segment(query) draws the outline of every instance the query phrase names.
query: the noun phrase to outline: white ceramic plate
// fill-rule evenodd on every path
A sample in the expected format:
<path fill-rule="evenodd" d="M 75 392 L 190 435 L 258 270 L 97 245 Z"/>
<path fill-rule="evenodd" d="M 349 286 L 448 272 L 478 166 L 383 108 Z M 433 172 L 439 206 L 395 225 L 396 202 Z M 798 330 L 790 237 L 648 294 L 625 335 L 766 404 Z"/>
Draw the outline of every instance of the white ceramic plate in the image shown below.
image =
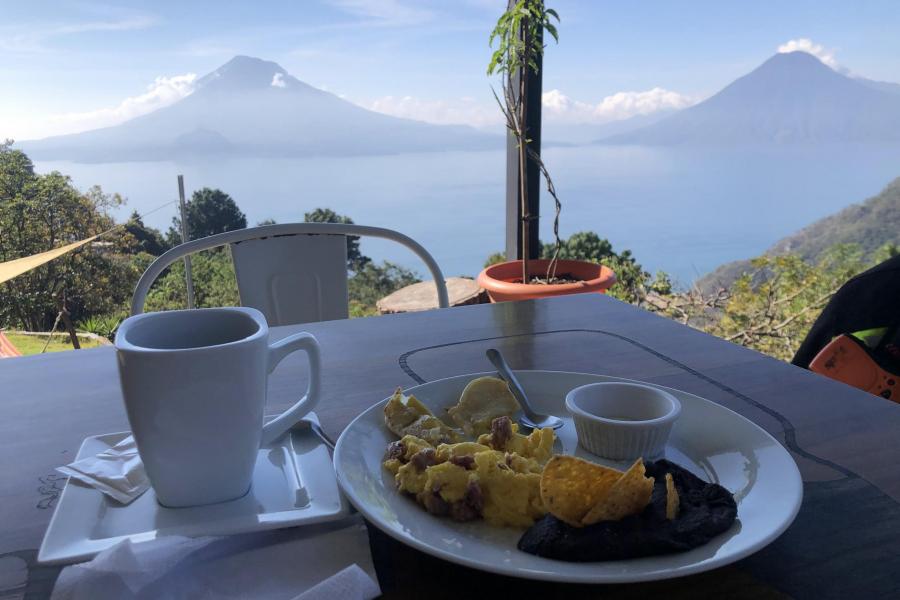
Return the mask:
<path fill-rule="evenodd" d="M 590 563 L 574 563 L 541 558 L 518 550 L 516 544 L 523 530 L 490 526 L 482 522 L 459 523 L 427 514 L 415 501 L 396 490 L 392 476 L 382 468 L 381 462 L 387 443 L 397 438 L 383 426 L 383 401 L 362 414 L 346 428 L 337 443 L 334 460 L 339 483 L 349 499 L 365 517 L 389 535 L 424 552 L 465 566 L 505 575 L 545 580 L 591 583 L 635 582 L 678 577 L 719 567 L 752 554 L 777 538 L 792 523 L 802 501 L 802 482 L 797 466 L 786 450 L 766 432 L 743 417 L 712 402 L 678 390 L 665 388 L 682 402 L 682 414 L 674 427 L 665 456 L 706 480 L 719 483 L 734 493 L 738 508 L 738 519 L 731 529 L 705 545 L 688 552 L 637 559 Z M 557 431 L 559 452 L 577 455 L 612 466 L 627 466 L 600 459 L 579 448 L 573 424 L 564 407 L 564 397 L 569 390 L 588 383 L 631 380 L 587 374 L 543 371 L 520 371 L 516 373 L 537 410 L 568 418 L 564 427 Z M 467 382 L 488 372 L 443 379 L 407 389 L 436 414 L 456 403 Z"/>
<path fill-rule="evenodd" d="M 338 488 L 328 450 L 309 429 L 296 429 L 281 437 L 270 446 L 259 450 L 250 493 L 237 500 L 207 506 L 184 508 L 165 508 L 158 503 L 152 488 L 128 505 L 122 505 L 89 486 L 70 479 L 65 486 L 39 551 L 38 561 L 42 563 L 65 563 L 86 560 L 124 539 L 140 542 L 167 535 L 197 536 L 234 534 L 330 521 L 347 516 L 348 507 Z M 91 437 L 83 442 L 76 460 L 104 451 L 128 436 L 128 431 Z M 312 412 L 307 418 L 315 418 Z"/>

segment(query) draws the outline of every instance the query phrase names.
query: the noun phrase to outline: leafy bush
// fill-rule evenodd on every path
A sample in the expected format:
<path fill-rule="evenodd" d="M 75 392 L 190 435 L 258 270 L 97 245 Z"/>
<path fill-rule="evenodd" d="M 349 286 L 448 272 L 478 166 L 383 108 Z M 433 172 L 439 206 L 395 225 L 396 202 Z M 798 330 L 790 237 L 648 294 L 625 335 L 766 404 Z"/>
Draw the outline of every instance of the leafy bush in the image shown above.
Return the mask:
<path fill-rule="evenodd" d="M 730 288 L 730 297 L 722 310 L 721 318 L 706 330 L 710 333 L 783 360 L 790 360 L 821 311 L 833 295 L 845 282 L 872 265 L 862 260 L 862 251 L 858 245 L 837 245 L 826 251 L 817 263 L 811 265 L 796 255 L 762 256 L 752 260 L 753 269 L 743 274 Z"/>
<path fill-rule="evenodd" d="M 783 360 L 791 360 L 814 322 L 835 292 L 850 278 L 896 254 L 898 248 L 890 244 L 872 253 L 872 259 L 865 259 L 865 249 L 855 244 L 834 245 L 822 253 L 816 263 L 808 262 L 796 254 L 766 255 L 753 259 L 750 266 L 731 286 L 720 288 L 711 293 L 704 293 L 697 288 L 682 292 L 661 293 L 648 297 L 644 307 L 727 340 Z"/>

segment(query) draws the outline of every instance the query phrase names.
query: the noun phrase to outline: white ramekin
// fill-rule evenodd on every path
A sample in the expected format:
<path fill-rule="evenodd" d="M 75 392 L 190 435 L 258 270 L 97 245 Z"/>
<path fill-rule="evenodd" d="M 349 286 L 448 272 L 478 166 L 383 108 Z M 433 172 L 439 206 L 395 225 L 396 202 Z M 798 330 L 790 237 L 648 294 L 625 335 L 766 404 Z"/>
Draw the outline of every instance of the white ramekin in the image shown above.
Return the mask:
<path fill-rule="evenodd" d="M 587 384 L 572 390 L 566 395 L 566 407 L 572 413 L 579 443 L 588 451 L 601 457 L 618 461 L 632 461 L 639 457 L 650 459 L 661 457 L 672 428 L 681 411 L 681 404 L 674 396 L 660 389 L 646 385 L 618 382 Z"/>

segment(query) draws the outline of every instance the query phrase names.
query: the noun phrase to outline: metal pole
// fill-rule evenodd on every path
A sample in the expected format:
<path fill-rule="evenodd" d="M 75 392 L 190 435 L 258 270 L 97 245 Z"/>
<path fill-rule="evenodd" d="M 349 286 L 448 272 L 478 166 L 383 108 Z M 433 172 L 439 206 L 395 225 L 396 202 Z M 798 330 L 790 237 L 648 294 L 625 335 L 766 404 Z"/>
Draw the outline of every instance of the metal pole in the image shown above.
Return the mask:
<path fill-rule="evenodd" d="M 522 214 L 519 193 L 519 185 L 520 179 L 517 142 L 514 135 L 508 131 L 507 140 L 506 186 L 506 252 L 507 260 L 522 259 Z M 520 77 L 524 71 L 526 75 L 525 120 L 525 128 L 530 148 L 540 155 L 541 149 L 542 84 L 542 55 L 536 56 L 537 72 L 532 69 L 523 68 L 516 74 L 516 78 Z M 527 226 L 530 258 L 539 258 L 541 250 L 539 241 L 540 193 L 540 172 L 530 159 L 525 165 L 528 200 L 528 212 L 532 218 Z M 510 6 L 515 5 L 515 0 L 510 0 Z M 518 88 L 517 82 L 514 88 Z"/>
<path fill-rule="evenodd" d="M 179 198 L 181 221 L 181 227 L 182 243 L 189 242 L 184 186 L 183 175 L 179 174 L 177 177 L 178 181 Z M 194 298 L 190 255 L 186 255 L 184 259 L 186 283 L 187 295 L 187 308 L 190 309 L 194 308 Z"/>

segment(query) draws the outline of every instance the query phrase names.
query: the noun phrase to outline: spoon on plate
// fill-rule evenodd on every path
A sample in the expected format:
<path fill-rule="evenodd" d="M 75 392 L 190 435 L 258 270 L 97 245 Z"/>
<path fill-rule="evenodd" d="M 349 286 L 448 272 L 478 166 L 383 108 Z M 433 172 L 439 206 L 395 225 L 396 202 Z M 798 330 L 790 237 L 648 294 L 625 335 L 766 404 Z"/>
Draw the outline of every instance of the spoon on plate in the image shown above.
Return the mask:
<path fill-rule="evenodd" d="M 531 429 L 541 429 L 547 427 L 557 429 L 563 426 L 564 421 L 554 415 L 546 415 L 539 413 L 533 409 L 520 383 L 499 351 L 493 348 L 486 351 L 486 356 L 498 371 L 498 375 L 507 383 L 511 392 L 522 408 L 522 413 L 518 420 L 520 424 Z"/>

